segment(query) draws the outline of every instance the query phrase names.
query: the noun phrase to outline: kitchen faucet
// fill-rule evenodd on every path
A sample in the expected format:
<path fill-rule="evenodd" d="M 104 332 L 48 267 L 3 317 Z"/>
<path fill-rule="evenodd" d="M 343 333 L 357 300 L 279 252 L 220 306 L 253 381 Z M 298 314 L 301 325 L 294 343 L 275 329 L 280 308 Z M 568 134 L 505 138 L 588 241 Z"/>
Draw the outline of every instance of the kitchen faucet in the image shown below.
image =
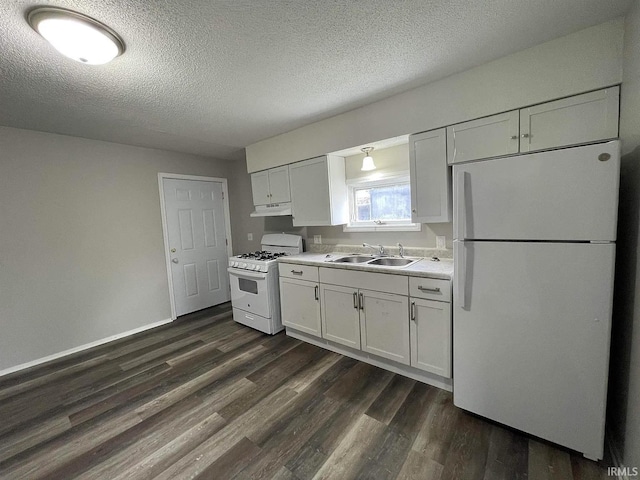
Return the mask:
<path fill-rule="evenodd" d="M 366 247 L 371 248 L 375 250 L 377 249 L 380 256 L 384 256 L 386 253 L 383 245 L 374 246 L 367 243 L 362 243 L 363 247 Z"/>
<path fill-rule="evenodd" d="M 404 246 L 400 243 L 397 244 L 397 245 L 399 249 L 399 255 L 402 259 L 404 256 Z"/>

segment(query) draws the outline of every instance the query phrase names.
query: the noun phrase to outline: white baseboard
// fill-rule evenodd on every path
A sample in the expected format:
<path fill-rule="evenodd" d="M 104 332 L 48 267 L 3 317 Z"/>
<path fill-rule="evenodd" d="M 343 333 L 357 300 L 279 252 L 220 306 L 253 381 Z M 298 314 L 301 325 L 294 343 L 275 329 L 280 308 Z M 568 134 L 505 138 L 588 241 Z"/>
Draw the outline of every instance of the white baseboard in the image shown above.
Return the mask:
<path fill-rule="evenodd" d="M 403 365 L 371 354 L 334 343 L 325 339 L 320 338 L 286 327 L 286 334 L 292 337 L 331 351 L 335 352 L 390 371 L 450 392 L 452 391 L 452 380 L 442 377 L 408 366 Z"/>
<path fill-rule="evenodd" d="M 146 325 L 108 337 L 76 347 L 51 355 L 5 369 L 0 371 L 0 377 L 44 363 L 75 353 L 85 350 L 116 340 L 147 330 L 172 322 L 171 318 L 163 320 Z"/>

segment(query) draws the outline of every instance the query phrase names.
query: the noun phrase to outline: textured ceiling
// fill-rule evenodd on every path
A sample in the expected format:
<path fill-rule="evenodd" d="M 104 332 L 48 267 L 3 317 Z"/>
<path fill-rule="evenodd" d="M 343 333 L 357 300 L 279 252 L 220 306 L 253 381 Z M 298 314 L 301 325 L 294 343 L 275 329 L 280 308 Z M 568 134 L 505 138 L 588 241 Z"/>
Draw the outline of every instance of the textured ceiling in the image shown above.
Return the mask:
<path fill-rule="evenodd" d="M 56 1 L 0 0 L 0 124 L 143 146 L 147 146 L 231 159 L 243 157 L 243 148 L 252 143 L 328 117 L 624 14 L 631 0 L 333 0 L 60 0 Z M 78 10 L 107 24 L 121 35 L 128 47 L 124 55 L 103 66 L 86 66 L 59 55 L 25 23 L 25 12 L 38 5 L 53 5 Z"/>

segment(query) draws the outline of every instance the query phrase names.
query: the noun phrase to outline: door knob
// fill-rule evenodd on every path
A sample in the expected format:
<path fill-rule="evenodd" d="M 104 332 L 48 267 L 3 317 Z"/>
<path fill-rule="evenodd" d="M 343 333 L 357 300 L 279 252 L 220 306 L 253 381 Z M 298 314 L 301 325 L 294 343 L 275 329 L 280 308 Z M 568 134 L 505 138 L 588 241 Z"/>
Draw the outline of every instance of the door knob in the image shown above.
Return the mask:
<path fill-rule="evenodd" d="M 176 248 L 172 248 L 170 251 L 171 253 L 175 253 L 176 252 Z"/>
<path fill-rule="evenodd" d="M 171 261 L 176 264 L 180 262 L 178 260 L 177 258 L 173 258 Z"/>

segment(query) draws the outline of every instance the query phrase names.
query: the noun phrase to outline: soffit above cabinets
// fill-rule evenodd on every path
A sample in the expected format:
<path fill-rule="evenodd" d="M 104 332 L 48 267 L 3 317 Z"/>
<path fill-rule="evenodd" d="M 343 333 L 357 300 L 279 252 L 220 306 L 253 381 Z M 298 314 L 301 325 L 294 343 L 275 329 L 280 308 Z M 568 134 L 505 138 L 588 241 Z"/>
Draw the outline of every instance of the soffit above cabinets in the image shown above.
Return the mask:
<path fill-rule="evenodd" d="M 503 56 L 623 15 L 628 9 L 631 0 L 562 0 L 487 0 L 464 2 L 411 0 L 400 5 L 384 0 L 361 2 L 337 1 L 329 9 L 324 2 L 275 0 L 268 2 L 257 0 L 234 1 L 182 0 L 152 3 L 141 0 L 58 0 L 56 6 L 76 10 L 107 24 L 122 36 L 127 51 L 106 66 L 85 66 L 58 55 L 24 20 L 28 11 L 40 4 L 34 0 L 17 0 L 3 4 L 3 33 L 0 37 L 0 90 L 2 94 L 1 125 L 233 159 L 244 158 L 243 148 L 258 141 L 370 103 Z"/>

